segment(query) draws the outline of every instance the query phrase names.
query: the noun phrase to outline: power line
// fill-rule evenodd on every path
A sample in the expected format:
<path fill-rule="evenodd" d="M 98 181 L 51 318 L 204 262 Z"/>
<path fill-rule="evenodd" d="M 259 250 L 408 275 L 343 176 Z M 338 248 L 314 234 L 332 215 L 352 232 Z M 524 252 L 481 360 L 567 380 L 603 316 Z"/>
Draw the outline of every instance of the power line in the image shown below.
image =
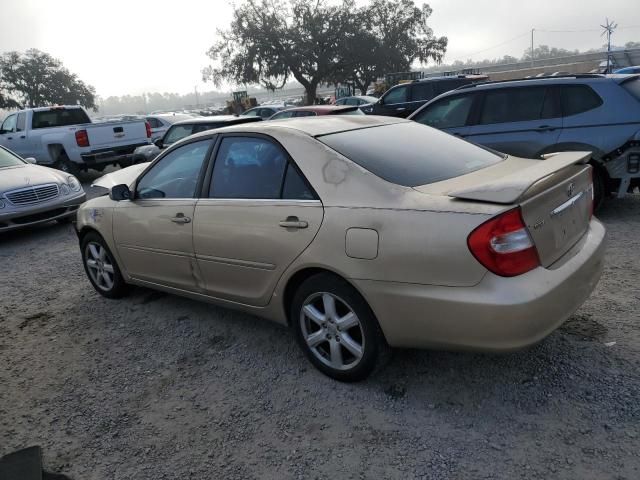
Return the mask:
<path fill-rule="evenodd" d="M 470 54 L 463 55 L 457 58 L 450 60 L 451 61 L 455 61 L 468 58 L 487 51 L 500 47 L 525 36 L 529 35 L 529 31 L 526 32 L 501 43 Z"/>

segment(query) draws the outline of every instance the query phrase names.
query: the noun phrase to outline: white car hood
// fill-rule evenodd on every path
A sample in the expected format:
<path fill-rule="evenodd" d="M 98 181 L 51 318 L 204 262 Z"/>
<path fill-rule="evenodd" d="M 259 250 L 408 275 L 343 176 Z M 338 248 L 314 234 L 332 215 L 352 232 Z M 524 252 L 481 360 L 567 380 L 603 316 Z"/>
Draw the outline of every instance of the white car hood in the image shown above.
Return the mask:
<path fill-rule="evenodd" d="M 127 167 L 105 175 L 95 180 L 91 185 L 93 187 L 100 187 L 110 189 L 116 185 L 125 184 L 131 187 L 133 183 L 151 162 L 145 162 Z"/>
<path fill-rule="evenodd" d="M 15 189 L 42 184 L 53 183 L 66 183 L 66 175 L 56 170 L 43 166 L 27 164 L 12 167 L 8 167 L 0 169 L 0 192 L 3 192 Z"/>

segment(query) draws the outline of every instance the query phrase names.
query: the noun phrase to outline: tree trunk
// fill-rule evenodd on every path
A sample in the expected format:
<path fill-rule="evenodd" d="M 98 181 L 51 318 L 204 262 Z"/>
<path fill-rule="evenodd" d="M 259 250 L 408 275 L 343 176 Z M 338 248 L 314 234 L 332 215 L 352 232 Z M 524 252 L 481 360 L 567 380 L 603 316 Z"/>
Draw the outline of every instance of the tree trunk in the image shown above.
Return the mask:
<path fill-rule="evenodd" d="M 316 96 L 317 86 L 318 85 L 313 82 L 312 82 L 305 86 L 306 96 L 305 101 L 305 105 L 314 105 L 316 102 Z"/>

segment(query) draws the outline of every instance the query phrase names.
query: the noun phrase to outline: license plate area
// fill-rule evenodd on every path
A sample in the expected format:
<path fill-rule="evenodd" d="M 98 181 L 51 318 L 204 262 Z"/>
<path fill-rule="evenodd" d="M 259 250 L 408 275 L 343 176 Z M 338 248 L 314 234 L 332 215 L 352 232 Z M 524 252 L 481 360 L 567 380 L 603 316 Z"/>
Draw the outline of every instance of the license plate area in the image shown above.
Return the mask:
<path fill-rule="evenodd" d="M 588 225 L 590 212 L 590 192 L 586 190 L 578 193 L 565 202 L 553 209 L 550 216 L 553 227 L 554 242 L 556 249 L 575 243 L 582 235 L 586 230 Z"/>

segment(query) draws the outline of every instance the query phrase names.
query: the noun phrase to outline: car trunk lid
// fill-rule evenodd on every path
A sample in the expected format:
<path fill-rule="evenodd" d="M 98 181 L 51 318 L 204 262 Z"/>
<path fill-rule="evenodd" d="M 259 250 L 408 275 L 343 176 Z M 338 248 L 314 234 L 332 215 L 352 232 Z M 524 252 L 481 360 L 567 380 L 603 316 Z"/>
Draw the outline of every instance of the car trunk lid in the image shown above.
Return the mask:
<path fill-rule="evenodd" d="M 564 152 L 542 156 L 544 160 L 529 160 L 510 157 L 501 165 L 496 165 L 480 171 L 442 183 L 438 188 L 433 185 L 415 188 L 424 193 L 441 193 L 457 199 L 520 207 L 523 219 L 537 250 L 542 266 L 547 267 L 551 265 L 572 247 L 587 231 L 592 212 L 592 192 L 591 167 L 584 164 L 592 155 L 588 152 Z"/>
<path fill-rule="evenodd" d="M 93 150 L 103 148 L 115 148 L 125 146 L 144 144 L 149 143 L 144 120 L 136 120 L 132 121 L 96 123 L 83 127 L 87 132 L 90 146 Z"/>

